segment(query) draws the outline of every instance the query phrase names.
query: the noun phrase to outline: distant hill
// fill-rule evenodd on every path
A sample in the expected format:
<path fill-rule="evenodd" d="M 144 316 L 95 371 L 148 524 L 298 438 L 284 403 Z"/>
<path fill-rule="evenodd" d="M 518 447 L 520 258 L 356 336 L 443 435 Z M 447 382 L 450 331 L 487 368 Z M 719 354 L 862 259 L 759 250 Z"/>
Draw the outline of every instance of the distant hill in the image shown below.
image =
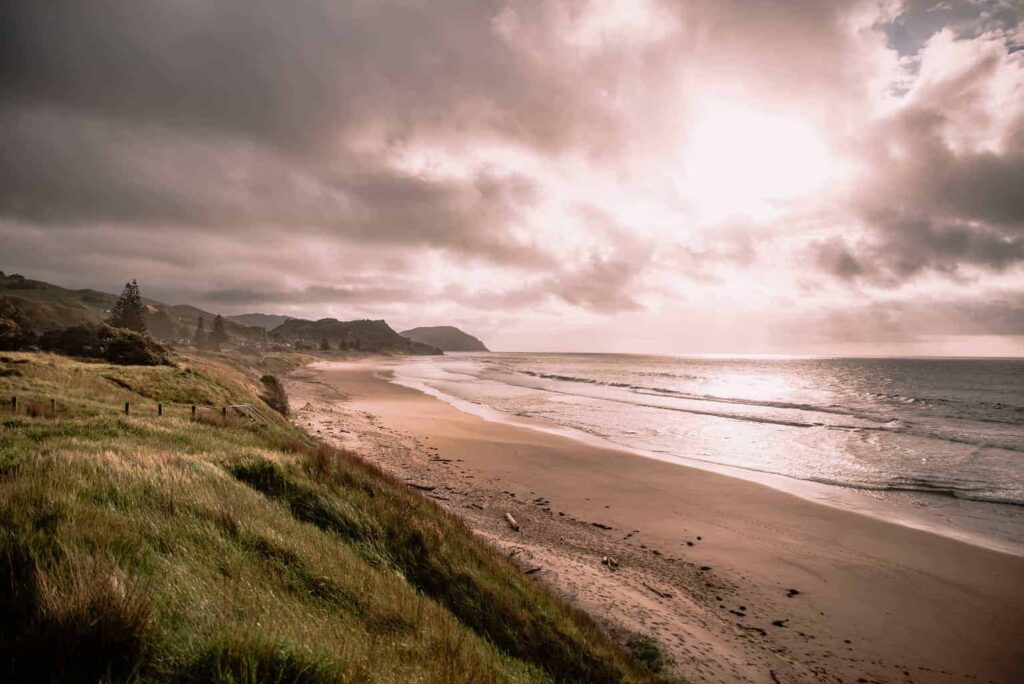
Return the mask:
<path fill-rule="evenodd" d="M 424 355 L 442 354 L 442 351 L 434 347 L 413 341 L 398 334 L 384 320 L 368 320 L 340 321 L 330 318 L 311 321 L 300 319 L 289 319 L 271 331 L 271 336 L 292 343 L 302 341 L 316 346 L 325 338 L 333 348 Z"/>
<path fill-rule="evenodd" d="M 477 338 L 464 332 L 453 326 L 434 326 L 432 327 L 419 327 L 404 331 L 399 334 L 416 342 L 429 345 L 445 351 L 460 352 L 489 351 L 487 347 Z"/>
<path fill-rule="evenodd" d="M 37 332 L 83 324 L 100 322 L 108 318 L 110 309 L 118 299 L 117 294 L 88 289 L 72 290 L 42 281 L 30 279 L 18 274 L 7 275 L 0 271 L 0 295 L 11 301 Z M 210 331 L 215 314 L 190 305 L 168 305 L 147 298 L 146 324 L 153 336 L 165 340 L 191 337 L 199 318 L 203 318 L 206 328 Z M 263 338 L 265 332 L 262 328 L 252 327 L 226 318 L 225 329 L 230 337 L 254 340 Z"/>
<path fill-rule="evenodd" d="M 398 334 L 384 320 L 360 320 L 343 322 L 332 318 L 327 318 L 316 321 L 289 319 L 271 331 L 271 336 L 290 342 L 303 341 L 317 346 L 325 337 L 333 348 L 348 349 L 422 355 L 434 355 L 443 353 L 440 349 L 411 340 Z"/>
<path fill-rule="evenodd" d="M 260 328 L 269 331 L 279 326 L 285 322 L 294 318 L 289 316 L 258 313 L 248 313 L 244 314 L 225 316 L 225 320 L 230 320 L 246 326 Z"/>
<path fill-rule="evenodd" d="M 292 342 L 303 341 L 317 348 L 325 336 L 333 348 L 400 354 L 434 355 L 443 353 L 440 348 L 401 336 L 383 321 L 361 320 L 344 322 L 329 318 L 313 321 L 260 313 L 225 316 L 225 329 L 230 339 L 260 342 L 268 339 Z M 10 301 L 38 334 L 58 328 L 105 321 L 118 298 L 116 294 L 87 289 L 73 290 L 15 274 L 7 275 L 0 271 L 0 297 Z M 191 338 L 200 318 L 207 331 L 211 331 L 215 314 L 187 304 L 169 305 L 146 298 L 146 323 L 150 333 L 159 340 L 170 341 Z"/>

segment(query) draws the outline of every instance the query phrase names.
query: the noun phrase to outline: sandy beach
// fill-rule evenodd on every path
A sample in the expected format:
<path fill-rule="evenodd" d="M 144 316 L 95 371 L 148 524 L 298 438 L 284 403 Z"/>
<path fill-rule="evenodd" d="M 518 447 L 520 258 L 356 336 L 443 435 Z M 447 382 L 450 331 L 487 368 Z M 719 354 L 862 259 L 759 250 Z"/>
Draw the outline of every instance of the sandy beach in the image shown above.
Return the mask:
<path fill-rule="evenodd" d="M 1024 681 L 1024 559 L 816 503 L 756 483 L 582 443 L 566 437 L 484 420 L 416 391 L 386 382 L 387 365 L 372 359 L 358 362 L 318 363 L 290 375 L 286 384 L 296 421 L 326 441 L 355 450 L 465 520 L 473 530 L 507 552 L 530 575 L 595 615 L 614 633 L 641 632 L 655 637 L 674 656 L 676 673 L 694 682 L 911 682 Z M 519 523 L 518 532 L 507 523 L 506 512 Z"/>

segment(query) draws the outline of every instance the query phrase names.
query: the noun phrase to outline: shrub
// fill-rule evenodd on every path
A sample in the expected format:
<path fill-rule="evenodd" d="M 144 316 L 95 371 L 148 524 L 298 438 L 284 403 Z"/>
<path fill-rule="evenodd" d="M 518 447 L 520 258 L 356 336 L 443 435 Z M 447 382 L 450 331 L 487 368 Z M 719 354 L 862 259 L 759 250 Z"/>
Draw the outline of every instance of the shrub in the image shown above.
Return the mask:
<path fill-rule="evenodd" d="M 287 395 L 281 382 L 274 375 L 263 375 L 259 380 L 264 387 L 264 391 L 260 397 L 272 408 L 281 414 L 287 416 L 289 412 L 289 405 Z"/>
<path fill-rule="evenodd" d="M 111 327 L 105 324 L 90 324 L 49 331 L 40 338 L 40 346 L 45 350 L 71 356 L 102 359 L 119 365 L 158 365 L 171 364 L 166 350 L 150 337 L 131 330 Z"/>
<path fill-rule="evenodd" d="M 4 297 L 0 297 L 0 350 L 11 351 L 22 349 L 35 345 L 38 337 L 31 328 L 27 320 L 10 300 Z"/>
<path fill-rule="evenodd" d="M 656 641 L 648 635 L 640 634 L 634 634 L 627 640 L 626 645 L 634 659 L 653 674 L 661 674 L 670 663 Z"/>

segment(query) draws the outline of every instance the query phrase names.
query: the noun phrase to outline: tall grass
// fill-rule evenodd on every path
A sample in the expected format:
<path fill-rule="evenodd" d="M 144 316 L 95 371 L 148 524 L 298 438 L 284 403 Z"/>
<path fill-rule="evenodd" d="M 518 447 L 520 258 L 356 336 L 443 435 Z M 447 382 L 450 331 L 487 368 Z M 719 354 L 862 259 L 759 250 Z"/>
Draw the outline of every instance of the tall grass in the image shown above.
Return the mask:
<path fill-rule="evenodd" d="M 122 402 L 258 403 L 260 367 L 229 366 L 214 358 L 185 357 L 177 368 L 122 368 L 111 382 L 112 367 L 41 355 L 0 356 L 0 370 L 17 366 L 19 374 L 0 374 L 0 394 L 60 399 L 60 416 L 0 416 L 0 680 L 29 681 L 333 682 L 360 681 L 512 682 L 521 681 L 644 681 L 649 676 L 585 616 L 534 585 L 451 516 L 350 453 L 319 445 L 278 417 L 268 424 L 244 420 L 193 422 L 186 413 L 118 415 Z"/>

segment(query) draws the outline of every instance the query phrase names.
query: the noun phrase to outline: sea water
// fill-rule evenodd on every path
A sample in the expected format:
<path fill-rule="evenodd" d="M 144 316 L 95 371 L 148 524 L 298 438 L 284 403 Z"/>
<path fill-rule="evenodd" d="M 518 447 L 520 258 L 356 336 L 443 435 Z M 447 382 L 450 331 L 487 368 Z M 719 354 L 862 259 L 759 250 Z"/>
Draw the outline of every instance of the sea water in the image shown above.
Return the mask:
<path fill-rule="evenodd" d="M 812 358 L 746 358 L 584 354 L 488 353 L 402 360 L 394 367 L 394 381 L 423 390 L 467 411 L 537 429 L 551 429 L 655 458 L 753 479 L 809 498 L 948 535 L 1007 552 L 1024 554 L 1024 360 L 976 359 Z"/>

